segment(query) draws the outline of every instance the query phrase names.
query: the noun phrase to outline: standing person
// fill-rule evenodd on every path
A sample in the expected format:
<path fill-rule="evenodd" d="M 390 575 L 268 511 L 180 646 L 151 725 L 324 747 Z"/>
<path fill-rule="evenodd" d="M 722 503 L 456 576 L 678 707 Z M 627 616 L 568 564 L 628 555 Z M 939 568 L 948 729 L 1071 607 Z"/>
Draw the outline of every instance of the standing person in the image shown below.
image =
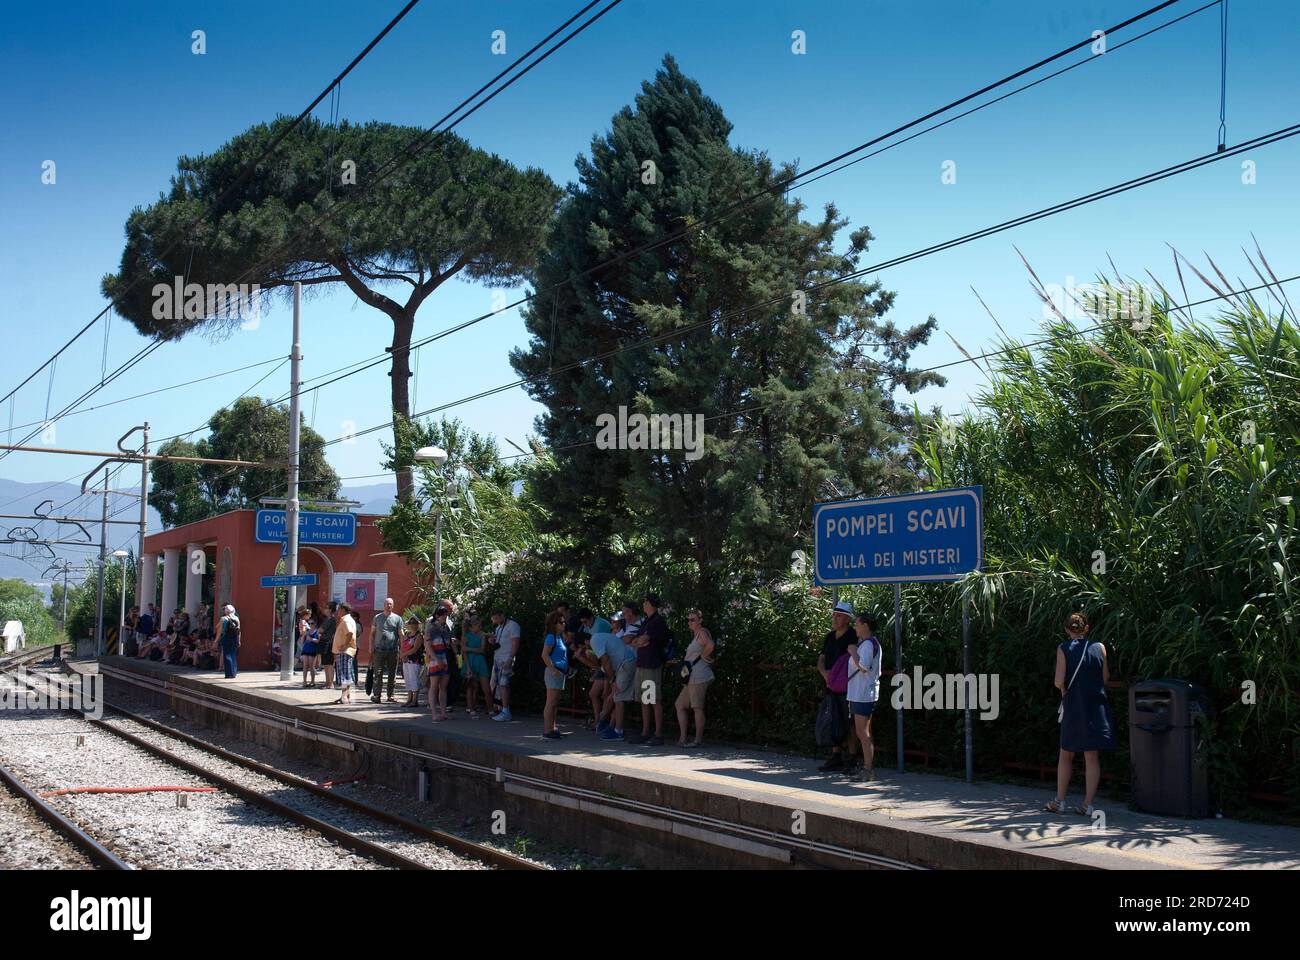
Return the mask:
<path fill-rule="evenodd" d="M 303 641 L 301 651 L 304 688 L 316 686 L 316 665 L 318 658 L 318 639 L 319 635 L 317 626 L 310 618 L 309 610 L 302 609 L 303 619 L 301 626 Z"/>
<path fill-rule="evenodd" d="M 662 669 L 669 631 L 665 619 L 659 611 L 660 601 L 656 594 L 648 594 L 643 598 L 642 607 L 646 619 L 641 623 L 641 632 L 635 643 L 637 662 L 637 668 L 635 681 L 637 697 L 641 703 L 642 734 L 632 742 L 654 746 L 663 746 Z M 654 735 L 650 734 L 650 715 L 653 714 L 655 730 Z M 651 711 L 646 709 L 648 698 Z"/>
<path fill-rule="evenodd" d="M 491 718 L 496 721 L 509 722 L 512 718 L 510 708 L 510 688 L 520 641 L 521 633 L 519 624 L 506 616 L 502 609 L 491 612 L 491 619 L 495 627 L 495 648 L 493 666 L 493 687 L 501 701 L 501 709 Z"/>
<path fill-rule="evenodd" d="M 156 621 L 156 612 L 154 604 L 149 604 L 146 612 L 142 611 L 135 624 L 136 632 L 136 647 L 133 656 L 139 656 L 139 643 L 152 637 L 155 629 Z"/>
<path fill-rule="evenodd" d="M 232 604 L 226 604 L 223 610 L 223 617 L 221 621 L 219 638 L 226 679 L 236 678 L 238 671 L 237 657 L 240 644 L 240 621 L 235 609 Z"/>
<path fill-rule="evenodd" d="M 404 685 L 407 692 L 406 707 L 418 707 L 418 699 L 420 687 L 420 670 L 423 657 L 423 643 L 421 633 L 421 623 L 418 617 L 411 615 L 407 619 L 401 646 L 402 669 Z"/>
<path fill-rule="evenodd" d="M 375 677 L 371 697 L 372 702 L 379 703 L 385 677 L 387 684 L 387 702 L 395 704 L 394 691 L 399 646 L 403 625 L 402 618 L 394 612 L 394 601 L 389 597 L 384 600 L 383 611 L 375 615 L 370 627 L 371 665 Z"/>
<path fill-rule="evenodd" d="M 477 719 L 479 715 L 477 705 L 478 693 L 482 693 L 485 713 L 491 705 L 490 678 L 491 671 L 486 656 L 487 643 L 483 631 L 481 619 L 478 615 L 470 615 L 466 621 L 462 639 L 465 661 L 467 698 L 467 705 L 470 718 Z"/>
<path fill-rule="evenodd" d="M 1050 812 L 1060 812 L 1063 807 L 1071 778 L 1074 754 L 1083 751 L 1085 763 L 1085 794 L 1083 803 L 1073 808 L 1073 812 L 1090 818 L 1094 810 L 1093 803 L 1100 779 L 1099 751 L 1116 749 L 1113 721 L 1105 686 L 1109 679 L 1106 649 L 1102 643 L 1089 641 L 1089 620 L 1081 613 L 1071 613 L 1067 619 L 1065 627 L 1068 639 L 1057 646 L 1054 684 L 1062 694 L 1060 717 L 1060 751 L 1058 760 L 1056 797 L 1044 807 Z"/>
<path fill-rule="evenodd" d="M 705 705 L 707 688 L 714 678 L 712 659 L 715 647 L 711 634 L 703 625 L 701 610 L 690 610 L 687 618 L 693 637 L 686 649 L 682 669 L 684 684 L 675 704 L 679 728 L 678 746 L 701 746 L 705 726 Z M 694 713 L 695 725 L 695 739 L 688 744 L 686 739 L 688 726 L 687 712 L 688 708 Z"/>
<path fill-rule="evenodd" d="M 587 729 L 603 730 L 601 722 L 609 684 L 606 674 L 593 647 L 593 635 L 585 630 L 578 634 L 578 644 L 570 653 L 570 659 L 579 661 L 591 670 L 591 684 L 589 690 L 589 699 L 593 712 L 592 719 L 587 722 Z"/>
<path fill-rule="evenodd" d="M 326 689 L 335 689 L 333 641 L 336 629 L 338 616 L 337 611 L 338 603 L 331 600 L 328 604 L 328 611 L 323 622 L 318 626 L 318 640 L 319 664 L 325 673 L 326 683 Z"/>
<path fill-rule="evenodd" d="M 625 621 L 623 612 L 617 612 L 610 618 L 618 632 L 593 633 L 591 644 L 593 653 L 597 656 L 607 679 L 607 696 L 597 730 L 602 740 L 613 741 L 625 741 L 624 722 L 626 706 L 634 697 L 636 661 L 635 650 L 623 641 Z"/>
<path fill-rule="evenodd" d="M 294 660 L 301 660 L 304 674 L 303 686 L 306 687 L 307 662 L 303 653 L 309 631 L 308 620 L 308 612 L 306 606 L 300 606 L 295 610 L 294 623 Z"/>
<path fill-rule="evenodd" d="M 454 712 L 454 704 L 459 698 L 464 684 L 462 675 L 463 657 L 463 641 L 457 634 L 454 617 L 455 606 L 449 601 L 440 601 L 447 609 L 447 619 L 446 623 L 450 636 L 448 647 L 447 710 L 449 714 Z"/>
<path fill-rule="evenodd" d="M 857 779 L 863 782 L 873 781 L 874 745 L 871 732 L 872 718 L 879 694 L 879 683 L 881 667 L 881 646 L 875 635 L 876 629 L 876 618 L 866 611 L 857 615 L 855 625 L 856 640 L 848 648 L 850 660 L 847 687 L 847 703 L 862 750 L 863 764 Z"/>
<path fill-rule="evenodd" d="M 425 639 L 425 652 L 429 681 L 429 703 L 432 720 L 436 722 L 445 721 L 447 717 L 446 701 L 449 666 L 448 656 L 451 644 L 451 633 L 446 624 L 449 608 L 440 602 L 435 610 L 434 621 L 428 628 Z"/>
<path fill-rule="evenodd" d="M 336 667 L 337 680 L 341 689 L 341 696 L 334 704 L 352 704 L 352 689 L 356 682 L 355 663 L 358 630 L 348 603 L 338 603 L 336 610 L 336 623 L 333 635 L 332 646 Z"/>
<path fill-rule="evenodd" d="M 561 739 L 556 719 L 559 701 L 565 686 L 566 671 L 559 669 L 556 664 L 556 657 L 567 663 L 564 634 L 569 625 L 575 628 L 579 625 L 575 618 L 570 625 L 563 622 L 561 613 L 557 610 L 548 616 L 541 658 L 545 666 L 545 677 L 546 696 L 543 717 L 543 739 Z"/>
<path fill-rule="evenodd" d="M 583 625 L 584 632 L 589 636 L 599 633 L 610 633 L 613 629 L 610 621 L 602 617 L 596 617 L 590 609 L 582 608 L 578 615 Z"/>
<path fill-rule="evenodd" d="M 847 601 L 840 601 L 835 605 L 832 615 L 832 630 L 825 635 L 816 668 L 830 691 L 832 682 L 832 670 L 847 677 L 847 661 L 848 649 L 855 636 L 852 626 L 853 608 Z M 850 758 L 847 767 L 843 755 L 843 744 L 834 745 L 830 759 L 818 768 L 824 772 L 842 771 L 847 775 L 852 775 L 856 769 L 856 752 L 859 739 L 850 732 L 845 740 L 849 747 Z M 847 710 L 846 692 L 834 691 L 843 704 Z M 841 657 L 846 662 L 840 663 Z"/>

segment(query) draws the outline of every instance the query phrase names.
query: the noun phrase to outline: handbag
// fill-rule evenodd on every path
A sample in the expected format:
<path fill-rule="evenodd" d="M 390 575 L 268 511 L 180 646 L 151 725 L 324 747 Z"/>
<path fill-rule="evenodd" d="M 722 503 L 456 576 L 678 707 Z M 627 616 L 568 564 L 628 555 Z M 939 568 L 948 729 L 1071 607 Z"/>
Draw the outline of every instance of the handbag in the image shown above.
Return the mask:
<path fill-rule="evenodd" d="M 1087 642 L 1084 647 L 1079 660 L 1067 684 L 1066 690 L 1063 692 L 1061 702 L 1058 708 L 1058 723 L 1063 722 L 1064 706 L 1064 700 L 1075 679 L 1091 645 L 1091 642 Z"/>
<path fill-rule="evenodd" d="M 815 726 L 816 745 L 824 747 L 837 745 L 843 741 L 849 730 L 845 707 L 839 696 L 832 692 L 826 693 L 818 710 Z"/>
<path fill-rule="evenodd" d="M 683 680 L 689 682 L 693 667 L 701 660 L 703 656 L 695 658 L 694 660 L 684 662 L 681 668 L 680 675 Z"/>

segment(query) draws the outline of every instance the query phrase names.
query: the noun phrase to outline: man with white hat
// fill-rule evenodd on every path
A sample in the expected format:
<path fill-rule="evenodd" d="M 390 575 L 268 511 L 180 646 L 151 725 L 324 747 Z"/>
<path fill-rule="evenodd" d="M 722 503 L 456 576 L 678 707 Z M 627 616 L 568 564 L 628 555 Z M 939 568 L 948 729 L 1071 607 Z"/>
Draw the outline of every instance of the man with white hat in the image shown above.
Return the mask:
<path fill-rule="evenodd" d="M 856 635 L 852 628 L 853 612 L 852 604 L 847 601 L 840 601 L 835 604 L 832 615 L 833 629 L 824 637 L 822 651 L 817 662 L 817 669 L 829 689 L 830 674 L 837 661 L 848 655 L 848 647 L 856 642 Z M 847 775 L 852 775 L 860 761 L 857 756 L 858 741 L 851 731 L 845 738 L 849 746 L 850 755 L 847 765 L 844 758 L 842 744 L 835 745 L 830 759 L 818 768 L 824 772 L 842 771 Z M 837 693 L 841 700 L 845 699 L 845 693 Z"/>

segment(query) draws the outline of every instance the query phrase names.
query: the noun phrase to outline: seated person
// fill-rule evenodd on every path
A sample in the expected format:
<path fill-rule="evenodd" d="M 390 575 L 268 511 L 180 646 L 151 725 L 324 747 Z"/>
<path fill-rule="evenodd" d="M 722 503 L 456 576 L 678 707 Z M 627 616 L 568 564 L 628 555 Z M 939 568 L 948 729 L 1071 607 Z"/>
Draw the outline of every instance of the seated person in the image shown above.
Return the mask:
<path fill-rule="evenodd" d="M 173 627 L 168 627 L 165 635 L 161 635 L 155 638 L 155 642 L 151 646 L 148 659 L 153 662 L 159 662 L 163 661 L 167 647 L 171 641 L 173 634 Z"/>
<path fill-rule="evenodd" d="M 180 663 L 193 666 L 197 666 L 197 654 L 199 631 L 195 630 L 182 640 L 182 646 L 180 658 Z"/>
<path fill-rule="evenodd" d="M 210 670 L 216 669 L 220 659 L 219 645 L 215 638 L 210 637 L 206 640 L 201 642 L 197 655 L 197 667 L 201 669 Z"/>

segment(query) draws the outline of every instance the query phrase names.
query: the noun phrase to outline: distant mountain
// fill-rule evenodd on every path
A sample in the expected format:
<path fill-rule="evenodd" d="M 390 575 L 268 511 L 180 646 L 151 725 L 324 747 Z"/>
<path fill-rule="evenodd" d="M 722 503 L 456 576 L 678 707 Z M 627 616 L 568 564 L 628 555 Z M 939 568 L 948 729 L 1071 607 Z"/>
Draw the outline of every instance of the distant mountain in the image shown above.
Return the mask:
<path fill-rule="evenodd" d="M 0 545 L 0 577 L 20 579 L 37 584 L 49 583 L 42 575 L 53 561 L 50 551 L 58 558 L 67 558 L 79 568 L 90 558 L 97 557 L 102 500 L 100 496 L 81 496 L 79 485 L 71 483 L 29 483 L 0 478 L 0 514 L 12 515 L 0 518 L 0 535 L 7 540 L 9 532 L 22 527 L 31 527 L 43 538 L 81 541 L 87 538 L 76 525 L 36 520 L 31 514 L 48 499 L 53 503 L 44 506 L 43 513 L 89 518 L 82 523 L 96 547 L 51 545 L 47 548 L 16 543 Z M 115 520 L 138 519 L 138 497 L 114 493 L 108 497 L 109 516 Z M 109 525 L 109 549 L 135 549 L 137 528 L 115 523 Z M 153 508 L 149 508 L 147 530 L 151 533 L 162 529 L 161 519 Z"/>
<path fill-rule="evenodd" d="M 361 506 L 354 508 L 356 512 L 366 514 L 388 514 L 396 498 L 396 483 L 392 482 L 362 486 L 341 488 L 341 499 L 360 501 Z"/>
<path fill-rule="evenodd" d="M 0 519 L 0 536 L 6 539 L 9 531 L 19 527 L 33 527 L 42 538 L 79 540 L 86 539 L 76 525 L 24 519 L 46 500 L 54 501 L 41 512 L 90 518 L 82 523 L 97 546 L 99 537 L 98 525 L 102 507 L 101 497 L 81 496 L 79 486 L 74 483 L 29 483 L 0 478 L 0 514 L 15 515 Z M 0 579 L 19 579 L 37 584 L 49 584 L 43 573 L 53 561 L 48 551 L 42 547 L 15 543 L 0 545 Z M 372 514 L 387 514 L 396 498 L 395 482 L 341 488 L 342 498 L 361 502 L 356 512 Z M 116 520 L 136 519 L 139 514 L 137 497 L 113 493 L 109 497 L 109 515 Z M 50 545 L 55 557 L 68 559 L 79 568 L 98 555 L 97 547 Z M 109 551 L 118 547 L 135 550 L 134 528 L 112 523 L 109 528 Z M 162 523 L 157 511 L 149 507 L 147 533 L 162 530 Z"/>

